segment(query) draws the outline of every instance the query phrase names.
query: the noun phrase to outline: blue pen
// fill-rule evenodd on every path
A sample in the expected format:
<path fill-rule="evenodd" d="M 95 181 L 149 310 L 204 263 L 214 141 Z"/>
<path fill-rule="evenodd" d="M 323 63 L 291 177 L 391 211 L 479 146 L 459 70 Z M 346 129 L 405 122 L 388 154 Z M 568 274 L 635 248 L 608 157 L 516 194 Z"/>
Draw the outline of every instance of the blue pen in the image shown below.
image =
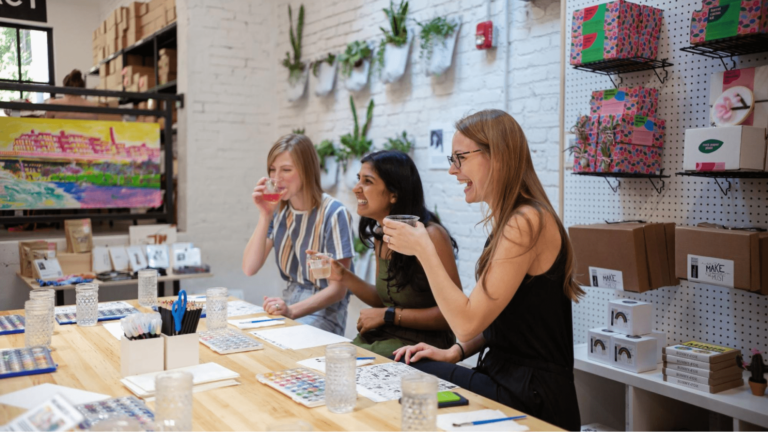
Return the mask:
<path fill-rule="evenodd" d="M 471 422 L 459 423 L 453 423 L 453 427 L 458 427 L 469 426 L 480 425 L 499 422 L 513 420 L 517 420 L 524 419 L 528 416 L 524 415 L 520 415 L 522 416 L 517 416 L 504 418 L 484 420 L 475 421 Z"/>
<path fill-rule="evenodd" d="M 241 324 L 254 323 L 268 322 L 271 321 L 284 320 L 284 318 L 273 318 L 271 319 L 265 319 L 261 320 L 249 321 L 241 322 Z"/>
<path fill-rule="evenodd" d="M 375 360 L 375 357 L 357 357 L 356 360 Z"/>

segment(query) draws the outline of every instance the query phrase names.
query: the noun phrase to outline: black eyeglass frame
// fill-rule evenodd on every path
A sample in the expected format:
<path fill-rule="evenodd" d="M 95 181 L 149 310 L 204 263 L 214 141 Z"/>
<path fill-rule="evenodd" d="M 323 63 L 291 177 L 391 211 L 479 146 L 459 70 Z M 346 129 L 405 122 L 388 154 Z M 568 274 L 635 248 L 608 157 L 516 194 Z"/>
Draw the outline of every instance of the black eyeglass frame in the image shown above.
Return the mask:
<path fill-rule="evenodd" d="M 457 169 L 461 169 L 461 162 L 459 158 L 458 157 L 454 158 L 454 156 L 458 156 L 465 155 L 482 151 L 482 149 L 477 149 L 479 150 L 457 153 L 450 155 L 452 156 L 447 156 L 447 161 L 448 159 L 449 163 L 455 165 Z"/>

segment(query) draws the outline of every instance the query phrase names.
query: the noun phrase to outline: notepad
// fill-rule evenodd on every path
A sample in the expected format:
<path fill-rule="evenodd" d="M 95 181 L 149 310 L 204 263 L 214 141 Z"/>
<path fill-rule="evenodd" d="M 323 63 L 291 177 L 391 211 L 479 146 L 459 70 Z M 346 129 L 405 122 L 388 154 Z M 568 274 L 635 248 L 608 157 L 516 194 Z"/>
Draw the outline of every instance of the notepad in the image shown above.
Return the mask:
<path fill-rule="evenodd" d="M 175 369 L 175 371 L 187 371 L 193 374 L 193 385 L 196 387 L 200 385 L 228 380 L 233 380 L 240 377 L 238 373 L 228 369 L 214 362 L 210 362 L 193 366 L 183 368 Z M 138 396 L 143 398 L 153 396 L 155 392 L 155 377 L 164 371 L 162 371 L 127 377 L 120 381 L 131 391 Z M 235 380 L 234 384 L 238 384 Z"/>
<path fill-rule="evenodd" d="M 259 338 L 283 349 L 292 350 L 297 350 L 333 344 L 338 343 L 351 342 L 351 340 L 309 325 L 300 325 L 280 329 L 253 331 L 250 333 Z"/>
<path fill-rule="evenodd" d="M 530 429 L 527 426 L 521 425 L 513 420 L 487 424 L 471 426 L 454 427 L 453 423 L 460 423 L 494 419 L 509 417 L 510 416 L 498 410 L 493 410 L 488 409 L 483 410 L 437 415 L 436 427 L 445 431 L 460 431 L 464 432 L 471 431 L 525 431 Z"/>

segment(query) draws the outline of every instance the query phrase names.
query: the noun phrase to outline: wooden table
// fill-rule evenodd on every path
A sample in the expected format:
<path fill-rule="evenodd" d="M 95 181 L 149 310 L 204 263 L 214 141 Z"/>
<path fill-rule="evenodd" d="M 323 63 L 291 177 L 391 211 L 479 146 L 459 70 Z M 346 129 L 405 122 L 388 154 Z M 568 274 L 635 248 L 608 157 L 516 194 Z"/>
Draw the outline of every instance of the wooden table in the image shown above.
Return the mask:
<path fill-rule="evenodd" d="M 348 414 L 332 414 L 325 406 L 309 409 L 257 381 L 256 374 L 296 367 L 296 361 L 324 355 L 324 346 L 293 351 L 281 349 L 262 341 L 266 349 L 244 353 L 219 355 L 200 343 L 200 363 L 215 362 L 240 374 L 240 385 L 194 393 L 193 430 L 264 430 L 270 425 L 299 419 L 310 423 L 315 430 L 400 430 L 400 406 L 398 401 L 376 403 L 360 395 L 354 411 Z M 120 382 L 120 345 L 118 340 L 99 324 L 93 327 L 79 327 L 75 325 L 57 326 L 58 333 L 53 336 L 53 358 L 58 364 L 58 370 L 53 373 L 12 378 L 0 380 L 0 394 L 5 394 L 43 383 L 51 383 L 109 395 L 114 397 L 132 395 Z M 486 409 L 497 409 L 510 416 L 521 415 L 518 411 L 460 388 L 459 393 L 471 401 L 468 406 L 440 409 L 439 414 Z M 0 337 L 0 349 L 24 346 L 24 333 Z M 0 424 L 4 424 L 23 413 L 23 409 L 0 404 Z M 532 416 L 518 422 L 534 430 L 561 430 Z M 358 347 L 358 356 L 376 356 L 376 364 L 390 361 Z M 24 310 L 0 312 L 0 314 L 23 314 Z M 206 320 L 202 320 L 199 330 L 204 330 Z M 142 311 L 136 301 L 128 301 Z M 290 320 L 286 320 L 289 326 L 298 324 Z M 147 403 L 153 409 L 155 403 Z"/>
<path fill-rule="evenodd" d="M 173 294 L 178 295 L 180 288 L 180 282 L 183 280 L 203 278 L 210 278 L 214 276 L 212 272 L 204 273 L 174 274 L 169 268 L 167 276 L 158 276 L 158 296 L 165 296 L 165 282 L 172 282 L 173 286 Z M 102 281 L 94 278 L 94 282 L 98 283 L 100 287 L 106 287 L 132 285 L 138 285 L 138 279 L 130 279 L 115 281 Z M 52 286 L 44 287 L 56 290 L 56 306 L 60 306 L 64 304 L 64 290 L 75 290 L 75 285 Z M 18 272 L 16 272 L 17 276 L 31 289 L 36 289 L 40 288 L 39 283 L 33 278 L 23 276 Z"/>

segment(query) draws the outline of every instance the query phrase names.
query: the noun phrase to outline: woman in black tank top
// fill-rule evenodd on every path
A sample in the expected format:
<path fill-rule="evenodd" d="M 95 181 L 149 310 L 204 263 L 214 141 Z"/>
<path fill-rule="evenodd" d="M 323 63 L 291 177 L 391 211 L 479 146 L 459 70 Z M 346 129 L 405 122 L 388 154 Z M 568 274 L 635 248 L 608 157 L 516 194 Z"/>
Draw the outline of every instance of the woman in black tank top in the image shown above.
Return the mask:
<path fill-rule="evenodd" d="M 562 428 L 576 431 L 581 427 L 573 375 L 573 332 L 571 304 L 585 293 L 573 280 L 573 252 L 565 230 L 553 209 L 535 172 L 524 133 L 512 117 L 500 110 L 485 110 L 457 121 L 449 172 L 465 185 L 465 199 L 468 203 L 482 202 L 488 205 L 488 215 L 483 221 L 491 233 L 476 266 L 477 285 L 469 296 L 458 290 L 446 272 L 423 226 L 412 227 L 398 222 L 384 221 L 384 238 L 391 250 L 418 258 L 426 273 L 437 303 L 459 342 L 449 349 L 441 350 L 423 343 L 399 349 L 392 354 L 413 366 Z M 471 370 L 454 364 L 478 352 L 482 353 L 477 369 Z"/>

